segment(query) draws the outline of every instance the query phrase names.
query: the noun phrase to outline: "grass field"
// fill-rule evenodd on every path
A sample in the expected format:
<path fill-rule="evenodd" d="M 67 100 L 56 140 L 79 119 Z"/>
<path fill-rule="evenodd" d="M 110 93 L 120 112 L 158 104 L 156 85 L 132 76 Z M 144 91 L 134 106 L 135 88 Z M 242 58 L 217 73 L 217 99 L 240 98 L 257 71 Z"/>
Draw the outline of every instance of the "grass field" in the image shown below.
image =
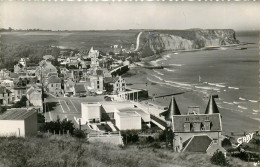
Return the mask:
<path fill-rule="evenodd" d="M 56 166 L 69 167 L 73 166 L 82 167 L 92 166 L 99 167 L 107 166 L 126 167 L 192 167 L 215 167 L 210 162 L 210 155 L 202 154 L 175 153 L 169 150 L 163 149 L 143 148 L 136 146 L 129 146 L 125 148 L 113 145 L 109 145 L 101 143 L 87 143 L 71 137 L 64 136 L 52 136 L 48 137 L 38 137 L 22 139 L 24 138 L 0 138 L 0 167 L 6 167 L 26 166 L 35 167 L 58 167 Z M 244 166 L 248 166 L 248 164 L 237 159 L 232 158 L 228 160 L 234 167 Z"/>
<path fill-rule="evenodd" d="M 93 46 L 96 49 L 103 51 L 107 51 L 111 45 L 123 45 L 124 48 L 130 48 L 131 44 L 136 44 L 136 37 L 139 31 L 137 30 L 115 30 L 111 31 L 72 31 L 50 32 L 46 31 L 26 32 L 1 32 L 1 42 L 7 44 L 29 44 L 36 43 L 40 45 L 48 45 L 63 46 L 69 48 L 76 49 L 74 48 L 81 49 L 79 48 L 89 49 Z"/>

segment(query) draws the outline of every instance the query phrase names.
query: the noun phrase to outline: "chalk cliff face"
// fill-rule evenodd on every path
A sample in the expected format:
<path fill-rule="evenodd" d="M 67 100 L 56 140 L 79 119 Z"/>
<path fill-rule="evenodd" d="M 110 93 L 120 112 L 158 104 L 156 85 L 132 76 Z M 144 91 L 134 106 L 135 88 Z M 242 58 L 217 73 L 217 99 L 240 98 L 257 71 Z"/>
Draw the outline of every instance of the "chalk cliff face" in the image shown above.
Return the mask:
<path fill-rule="evenodd" d="M 240 42 L 236 38 L 234 30 L 227 29 L 209 30 L 195 29 L 197 30 L 169 30 L 149 31 L 145 32 L 141 35 L 140 40 L 139 50 L 143 58 L 144 57 L 148 56 L 165 51 L 169 51 L 184 50 L 198 49 L 210 46 L 217 46 L 224 45 L 237 44 Z"/>

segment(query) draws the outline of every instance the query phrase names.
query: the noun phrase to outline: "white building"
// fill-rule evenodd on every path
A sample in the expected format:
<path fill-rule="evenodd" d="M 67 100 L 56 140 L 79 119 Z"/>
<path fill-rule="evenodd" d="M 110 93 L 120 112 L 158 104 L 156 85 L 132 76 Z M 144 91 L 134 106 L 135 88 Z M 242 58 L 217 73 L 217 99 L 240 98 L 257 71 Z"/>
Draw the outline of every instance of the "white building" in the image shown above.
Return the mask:
<path fill-rule="evenodd" d="M 81 104 L 81 118 L 82 122 L 80 123 L 85 124 L 87 122 L 100 122 L 101 120 L 101 104 L 97 102 L 84 102 L 82 103 Z"/>
<path fill-rule="evenodd" d="M 150 123 L 151 119 L 150 118 L 150 114 L 139 108 L 133 103 L 126 101 L 122 102 L 102 102 L 102 113 L 104 112 L 109 116 L 110 120 L 115 120 L 115 124 L 119 130 L 141 130 L 143 126 L 147 126 L 150 127 Z"/>
<path fill-rule="evenodd" d="M 133 111 L 128 111 L 126 112 L 116 112 L 114 116 L 115 118 L 115 124 L 119 130 L 140 130 L 142 128 L 141 117 L 139 114 Z"/>
<path fill-rule="evenodd" d="M 6 137 L 13 136 L 22 137 L 33 136 L 37 135 L 37 112 L 32 110 L 31 111 L 27 111 L 29 110 L 22 108 L 18 108 L 20 109 L 12 108 L 14 109 L 7 110 L 4 114 L 0 115 L 0 136 L 8 136 Z"/>

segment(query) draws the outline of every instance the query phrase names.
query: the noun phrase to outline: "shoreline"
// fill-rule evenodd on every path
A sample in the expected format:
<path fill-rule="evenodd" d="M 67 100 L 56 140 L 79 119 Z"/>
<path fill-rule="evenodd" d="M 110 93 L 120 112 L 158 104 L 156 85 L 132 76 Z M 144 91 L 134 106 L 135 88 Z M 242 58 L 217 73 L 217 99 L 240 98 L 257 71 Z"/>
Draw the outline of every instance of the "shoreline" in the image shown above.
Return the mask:
<path fill-rule="evenodd" d="M 179 108 L 182 114 L 186 114 L 189 106 L 200 106 L 200 113 L 203 114 L 206 108 L 208 102 L 208 98 L 205 100 L 203 92 L 195 91 L 188 91 L 185 88 L 179 87 L 170 87 L 166 85 L 157 83 L 149 80 L 148 74 L 151 69 L 146 69 L 142 67 L 138 67 L 130 70 L 132 75 L 125 78 L 127 83 L 133 85 L 128 85 L 130 88 L 147 89 L 149 96 L 153 96 L 164 95 L 172 93 L 177 93 L 181 92 L 186 91 L 184 94 L 176 95 L 175 97 Z M 238 112 L 227 109 L 226 108 L 218 107 L 221 113 L 222 118 L 223 134 L 229 134 L 232 132 L 250 132 L 255 131 L 260 127 L 256 126 L 259 125 L 259 121 L 248 117 L 243 113 Z M 159 98 L 154 101 L 150 100 L 145 100 L 152 104 L 157 106 L 161 106 L 163 108 L 169 106 L 171 96 L 167 97 Z M 147 84 L 147 88 L 146 86 L 145 82 Z M 138 83 L 137 85 L 134 83 Z"/>

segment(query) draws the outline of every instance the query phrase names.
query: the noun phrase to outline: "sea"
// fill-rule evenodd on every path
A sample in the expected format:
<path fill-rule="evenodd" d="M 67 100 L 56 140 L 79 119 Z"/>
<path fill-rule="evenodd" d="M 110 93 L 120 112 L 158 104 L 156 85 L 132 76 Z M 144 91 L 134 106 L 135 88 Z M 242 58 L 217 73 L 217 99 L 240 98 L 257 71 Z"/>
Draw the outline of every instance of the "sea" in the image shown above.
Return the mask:
<path fill-rule="evenodd" d="M 259 35 L 256 33 L 244 33 L 237 34 L 237 39 L 241 42 L 251 43 L 246 45 L 229 47 L 223 47 L 213 50 L 205 50 L 185 52 L 171 52 L 166 54 L 159 59 L 152 61 L 152 64 L 166 67 L 162 69 L 154 69 L 147 75 L 147 79 L 152 82 L 166 86 L 197 92 L 200 97 L 206 101 L 210 95 L 216 94 L 220 97 L 216 101 L 219 108 L 224 108 L 232 111 L 242 113 L 248 117 L 260 121 L 259 90 L 259 44 Z M 239 50 L 241 47 L 247 49 Z"/>

